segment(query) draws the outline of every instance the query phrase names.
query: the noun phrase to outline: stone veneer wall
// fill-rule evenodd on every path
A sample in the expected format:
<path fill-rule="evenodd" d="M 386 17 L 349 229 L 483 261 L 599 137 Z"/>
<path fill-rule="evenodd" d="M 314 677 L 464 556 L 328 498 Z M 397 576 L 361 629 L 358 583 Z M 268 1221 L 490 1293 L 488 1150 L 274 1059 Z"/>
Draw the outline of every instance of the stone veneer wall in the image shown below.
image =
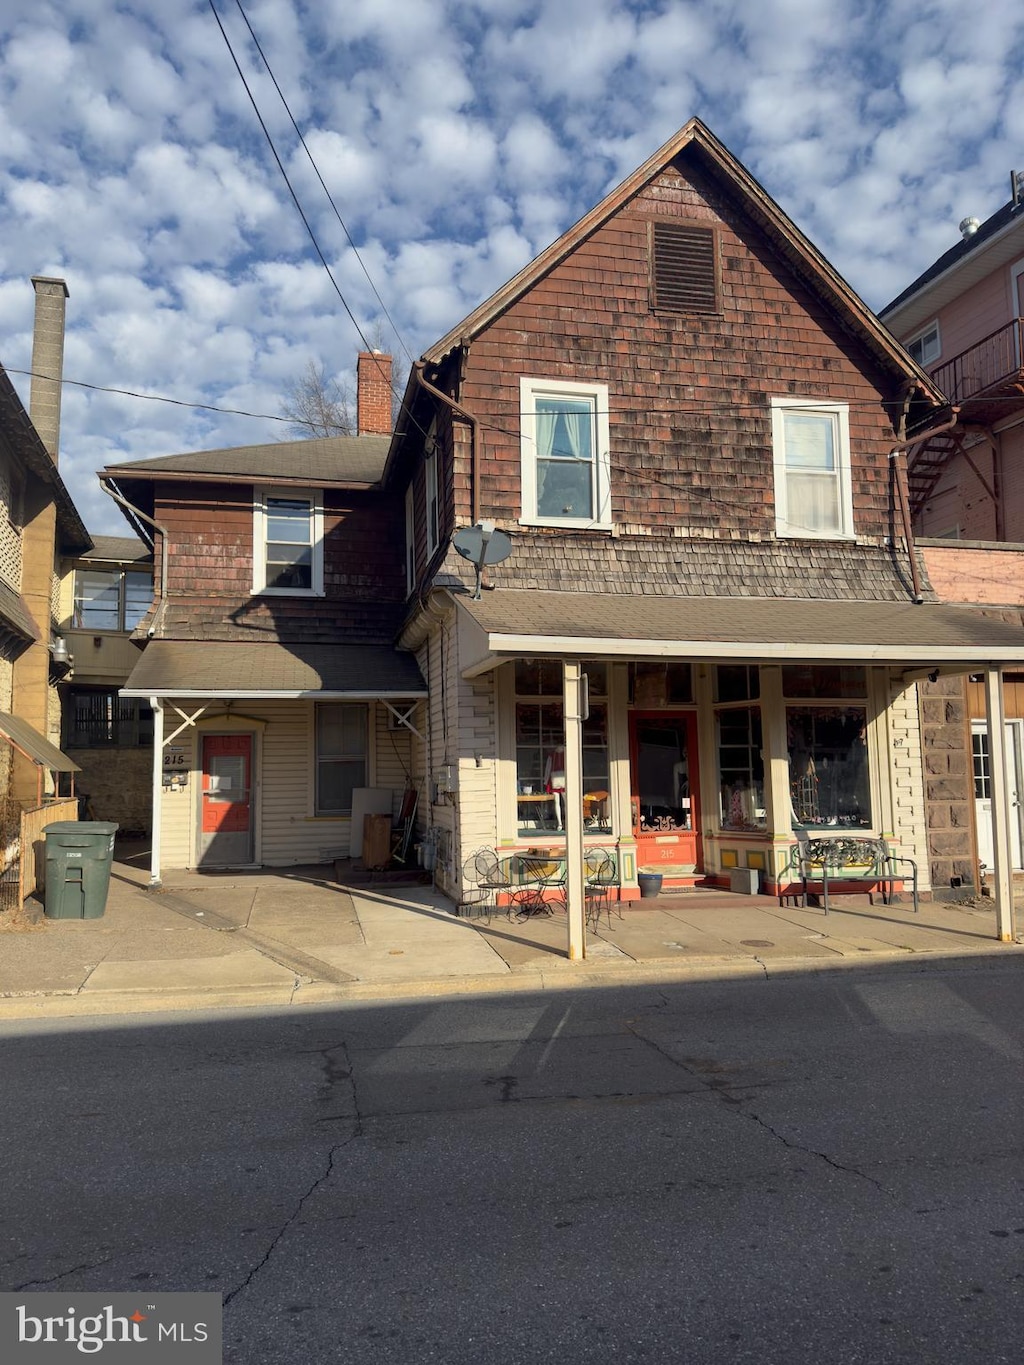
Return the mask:
<path fill-rule="evenodd" d="M 99 748 L 95 749 L 73 749 L 69 754 L 82 769 L 76 776 L 76 792 L 89 797 L 93 809 L 85 818 L 115 821 L 121 833 L 149 833 L 151 826 L 152 774 L 152 751 L 149 747 L 137 749 Z"/>
<path fill-rule="evenodd" d="M 921 699 L 921 735 L 923 748 L 928 836 L 927 841 L 932 883 L 938 898 L 948 898 L 955 894 L 951 879 L 960 877 L 964 888 L 978 890 L 977 851 L 974 831 L 973 792 L 970 727 L 964 677 L 941 677 L 934 683 L 926 681 L 919 684 Z"/>

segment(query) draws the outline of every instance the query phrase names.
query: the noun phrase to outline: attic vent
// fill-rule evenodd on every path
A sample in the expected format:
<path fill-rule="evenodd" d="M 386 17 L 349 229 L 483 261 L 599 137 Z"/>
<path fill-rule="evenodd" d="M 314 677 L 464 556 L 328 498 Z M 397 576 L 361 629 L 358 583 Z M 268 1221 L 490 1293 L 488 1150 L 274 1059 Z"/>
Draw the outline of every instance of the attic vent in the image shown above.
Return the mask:
<path fill-rule="evenodd" d="M 715 313 L 718 309 L 715 233 L 713 229 L 680 225 L 675 223 L 655 221 L 653 225 L 653 293 L 652 306 L 657 310 L 702 313 Z"/>

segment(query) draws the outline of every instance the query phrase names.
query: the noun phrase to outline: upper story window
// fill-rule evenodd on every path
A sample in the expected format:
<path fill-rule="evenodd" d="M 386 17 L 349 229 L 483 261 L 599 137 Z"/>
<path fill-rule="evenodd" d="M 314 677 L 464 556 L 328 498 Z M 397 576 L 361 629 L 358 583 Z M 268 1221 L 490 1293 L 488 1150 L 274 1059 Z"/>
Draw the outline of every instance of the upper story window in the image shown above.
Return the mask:
<path fill-rule="evenodd" d="M 608 385 L 521 378 L 521 422 L 522 522 L 528 524 L 573 527 L 611 527 Z"/>
<path fill-rule="evenodd" d="M 96 631 L 131 631 L 138 625 L 151 604 L 153 592 L 153 579 L 148 573 L 118 569 L 97 570 L 77 568 L 74 575 L 74 593 L 73 628 Z"/>
<path fill-rule="evenodd" d="M 785 537 L 852 538 L 853 528 L 848 409 L 847 404 L 823 404 L 800 399 L 772 398 L 772 410 L 776 533 Z"/>
<path fill-rule="evenodd" d="M 425 523 L 426 533 L 426 552 L 428 560 L 436 550 L 439 542 L 438 458 L 434 438 L 434 427 L 432 423 L 425 453 L 424 472 Z"/>
<path fill-rule="evenodd" d="M 254 591 L 267 594 L 323 596 L 323 509 L 319 494 L 311 491 L 292 491 L 262 490 L 257 493 L 254 508 Z"/>
<path fill-rule="evenodd" d="M 412 593 L 416 586 L 415 520 L 415 513 L 414 490 L 411 482 L 406 489 L 405 500 L 405 532 L 406 554 L 406 588 L 408 593 Z"/>
<path fill-rule="evenodd" d="M 937 360 L 941 353 L 941 345 L 938 321 L 933 321 L 922 331 L 906 343 L 906 349 L 914 360 L 921 366 L 926 366 Z"/>
<path fill-rule="evenodd" d="M 652 226 L 651 251 L 651 306 L 657 312 L 716 313 L 719 307 L 719 287 L 715 231 L 711 228 L 666 221 L 653 221 Z"/>

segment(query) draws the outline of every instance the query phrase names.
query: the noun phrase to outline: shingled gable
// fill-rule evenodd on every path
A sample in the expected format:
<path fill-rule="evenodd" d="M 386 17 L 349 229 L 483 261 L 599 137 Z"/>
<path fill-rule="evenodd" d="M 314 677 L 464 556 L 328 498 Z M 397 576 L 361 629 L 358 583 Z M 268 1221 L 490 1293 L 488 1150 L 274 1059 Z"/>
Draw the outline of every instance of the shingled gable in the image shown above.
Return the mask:
<path fill-rule="evenodd" d="M 456 348 L 467 345 L 589 236 L 682 155 L 693 155 L 721 189 L 740 204 L 789 264 L 827 306 L 841 327 L 864 345 L 884 371 L 901 378 L 920 393 L 927 404 L 938 406 L 944 401 L 926 374 L 909 356 L 815 246 L 800 231 L 762 187 L 698 118 L 693 118 L 601 202 L 424 354 L 424 362 L 437 365 Z"/>

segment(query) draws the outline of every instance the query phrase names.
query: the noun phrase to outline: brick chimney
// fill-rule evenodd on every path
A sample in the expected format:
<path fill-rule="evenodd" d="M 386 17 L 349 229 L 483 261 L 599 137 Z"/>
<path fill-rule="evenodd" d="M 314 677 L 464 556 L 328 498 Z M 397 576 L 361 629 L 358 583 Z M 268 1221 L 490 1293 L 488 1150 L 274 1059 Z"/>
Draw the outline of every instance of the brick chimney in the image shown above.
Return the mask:
<path fill-rule="evenodd" d="M 392 356 L 378 351 L 367 352 L 359 352 L 357 368 L 357 431 L 359 435 L 377 435 L 390 436 L 392 429 L 392 401 L 391 386 Z"/>
<path fill-rule="evenodd" d="M 63 278 L 32 277 L 35 294 L 35 309 L 29 413 L 32 423 L 54 462 L 58 463 L 61 405 L 61 389 L 65 327 L 65 304 L 69 292 Z"/>

